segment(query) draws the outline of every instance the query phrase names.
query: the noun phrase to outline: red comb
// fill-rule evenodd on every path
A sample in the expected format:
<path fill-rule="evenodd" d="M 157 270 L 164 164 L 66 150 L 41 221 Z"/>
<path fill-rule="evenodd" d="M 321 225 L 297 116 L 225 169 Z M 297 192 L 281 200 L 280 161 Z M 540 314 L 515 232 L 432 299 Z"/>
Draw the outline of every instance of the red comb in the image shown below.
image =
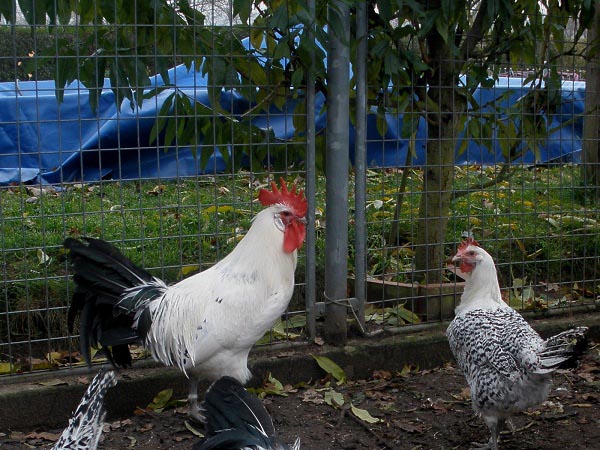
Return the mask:
<path fill-rule="evenodd" d="M 284 204 L 292 208 L 298 217 L 304 217 L 307 211 L 307 202 L 302 190 L 296 192 L 296 183 L 293 184 L 291 191 L 288 191 L 285 180 L 281 177 L 280 180 L 281 190 L 279 190 L 275 182 L 271 181 L 271 191 L 264 189 L 260 190 L 258 198 L 262 205 L 267 206 L 275 204 Z"/>
<path fill-rule="evenodd" d="M 469 246 L 470 245 L 480 246 L 478 242 L 474 239 L 472 237 L 468 237 L 459 244 L 458 249 L 459 250 L 463 250 Z"/>

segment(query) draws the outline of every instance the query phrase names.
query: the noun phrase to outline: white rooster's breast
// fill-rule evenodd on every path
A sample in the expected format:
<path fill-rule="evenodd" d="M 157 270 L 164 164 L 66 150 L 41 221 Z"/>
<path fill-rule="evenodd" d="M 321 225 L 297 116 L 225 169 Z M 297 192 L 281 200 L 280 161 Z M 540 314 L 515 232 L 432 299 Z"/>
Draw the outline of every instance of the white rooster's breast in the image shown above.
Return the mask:
<path fill-rule="evenodd" d="M 240 374 L 235 378 L 242 379 L 247 371 L 247 356 L 250 349 L 266 332 L 286 310 L 294 288 L 293 271 L 292 277 L 266 278 L 259 270 L 240 272 L 234 272 L 218 266 L 189 278 L 169 288 L 154 311 L 152 328 L 145 344 L 162 363 L 178 365 L 184 371 L 214 379 L 224 375 Z"/>

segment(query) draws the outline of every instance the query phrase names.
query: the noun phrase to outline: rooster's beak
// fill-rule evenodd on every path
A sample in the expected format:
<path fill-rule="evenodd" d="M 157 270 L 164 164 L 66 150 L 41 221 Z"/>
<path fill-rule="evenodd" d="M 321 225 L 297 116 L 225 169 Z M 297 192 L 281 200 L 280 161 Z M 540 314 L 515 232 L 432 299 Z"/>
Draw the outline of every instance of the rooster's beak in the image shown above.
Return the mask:
<path fill-rule="evenodd" d="M 456 255 L 452 257 L 447 259 L 447 262 L 448 264 L 457 265 L 461 263 L 462 259 L 460 256 Z"/>

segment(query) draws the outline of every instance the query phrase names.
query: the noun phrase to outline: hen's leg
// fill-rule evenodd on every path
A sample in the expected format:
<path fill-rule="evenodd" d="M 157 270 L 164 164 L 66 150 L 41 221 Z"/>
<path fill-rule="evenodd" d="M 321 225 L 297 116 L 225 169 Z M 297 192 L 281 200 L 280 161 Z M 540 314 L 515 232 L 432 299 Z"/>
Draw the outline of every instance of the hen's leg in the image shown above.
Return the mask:
<path fill-rule="evenodd" d="M 476 443 L 473 444 L 476 445 L 476 450 L 498 450 L 498 439 L 500 430 L 504 427 L 504 419 L 500 419 L 494 416 L 484 416 L 483 418 L 491 433 L 491 437 L 486 445 L 483 445 Z"/>

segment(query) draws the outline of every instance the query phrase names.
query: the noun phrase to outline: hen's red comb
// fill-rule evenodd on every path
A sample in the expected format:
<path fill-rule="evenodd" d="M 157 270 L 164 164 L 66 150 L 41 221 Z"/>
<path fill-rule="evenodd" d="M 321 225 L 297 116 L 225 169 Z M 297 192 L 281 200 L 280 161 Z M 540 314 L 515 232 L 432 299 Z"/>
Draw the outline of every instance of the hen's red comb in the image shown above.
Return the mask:
<path fill-rule="evenodd" d="M 458 249 L 459 250 L 463 250 L 467 248 L 470 245 L 480 246 L 478 242 L 474 239 L 472 237 L 468 237 L 459 244 Z"/>
<path fill-rule="evenodd" d="M 260 190 L 258 198 L 262 205 L 267 206 L 275 204 L 284 204 L 292 208 L 298 217 L 304 217 L 307 211 L 307 202 L 302 190 L 296 192 L 296 183 L 293 184 L 291 191 L 288 191 L 285 180 L 281 177 L 280 180 L 281 190 L 279 190 L 275 182 L 271 181 L 271 191 L 264 189 Z"/>

